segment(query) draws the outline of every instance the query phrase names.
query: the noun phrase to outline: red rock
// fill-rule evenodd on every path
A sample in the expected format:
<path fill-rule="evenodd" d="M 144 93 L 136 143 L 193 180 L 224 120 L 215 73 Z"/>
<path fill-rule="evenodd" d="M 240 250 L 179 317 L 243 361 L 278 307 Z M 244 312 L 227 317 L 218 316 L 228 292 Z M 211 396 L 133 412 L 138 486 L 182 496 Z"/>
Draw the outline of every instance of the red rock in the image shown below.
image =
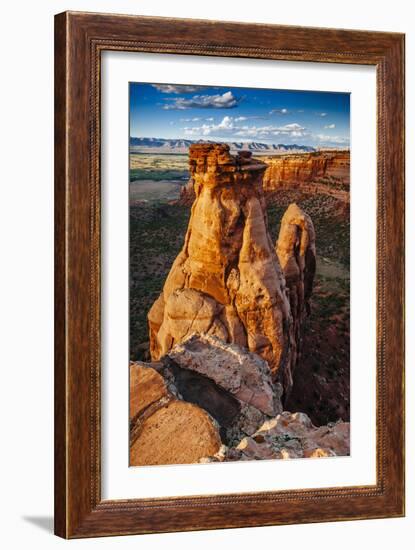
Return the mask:
<path fill-rule="evenodd" d="M 130 420 L 142 412 L 151 404 L 168 395 L 168 391 L 163 377 L 152 368 L 145 366 L 141 363 L 132 363 L 130 366 Z"/>
<path fill-rule="evenodd" d="M 207 412 L 193 404 L 182 401 L 169 391 L 165 380 L 154 368 L 138 362 L 130 365 L 130 466 L 147 465 L 196 463 L 203 457 L 215 455 L 222 447 L 217 425 Z"/>
<path fill-rule="evenodd" d="M 283 217 L 276 246 L 276 250 L 289 293 L 290 304 L 293 321 L 294 338 L 293 339 L 290 368 L 286 370 L 285 375 L 292 378 L 284 385 L 291 388 L 293 371 L 301 358 L 303 325 L 306 315 L 310 310 L 310 303 L 316 266 L 316 258 L 315 235 L 314 227 L 310 217 L 294 203 L 288 207 Z"/>
<path fill-rule="evenodd" d="M 264 161 L 269 165 L 264 175 L 264 191 L 271 191 L 280 188 L 287 188 L 295 186 L 302 188 L 305 184 L 315 182 L 320 182 L 328 186 L 345 188 L 348 193 L 350 182 L 350 151 L 324 152 L 282 155 L 270 157 L 264 157 Z"/>
<path fill-rule="evenodd" d="M 282 411 L 277 388 L 273 384 L 271 377 L 271 372 L 267 363 L 257 355 L 246 351 L 235 345 L 225 343 L 216 337 L 204 334 L 206 335 L 194 335 L 182 343 L 175 346 L 168 354 L 168 358 L 182 368 L 197 372 L 213 380 L 217 385 L 231 394 L 239 401 L 253 406 L 260 411 L 269 416 L 273 416 Z"/>
<path fill-rule="evenodd" d="M 206 456 L 214 455 L 221 449 L 221 443 L 218 431 L 208 414 L 202 409 L 192 404 L 177 400 L 173 400 L 164 406 L 158 409 L 151 415 L 144 419 L 138 431 L 137 436 L 130 449 L 130 466 L 149 465 L 184 464 L 195 463 Z"/>
<path fill-rule="evenodd" d="M 244 156 L 233 157 L 229 152 L 229 146 L 221 144 L 197 144 L 191 146 L 189 156 L 190 173 L 194 183 L 195 198 L 183 248 L 177 257 L 166 280 L 162 293 L 149 312 L 150 350 L 152 359 L 157 360 L 164 355 L 176 344 L 196 332 L 215 335 L 225 342 L 236 344 L 258 354 L 269 363 L 274 378 L 284 378 L 283 373 L 290 361 L 292 322 L 284 278 L 268 231 L 266 209 L 262 186 L 262 177 L 267 165 Z"/>

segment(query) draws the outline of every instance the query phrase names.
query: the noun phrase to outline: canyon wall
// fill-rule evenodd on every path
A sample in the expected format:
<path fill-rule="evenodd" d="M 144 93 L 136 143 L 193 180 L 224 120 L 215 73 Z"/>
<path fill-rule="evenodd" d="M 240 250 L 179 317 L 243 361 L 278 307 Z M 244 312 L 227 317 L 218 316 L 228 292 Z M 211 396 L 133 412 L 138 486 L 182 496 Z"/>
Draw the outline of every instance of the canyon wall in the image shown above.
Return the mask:
<path fill-rule="evenodd" d="M 264 174 L 263 183 L 265 191 L 273 191 L 282 188 L 298 187 L 305 191 L 310 190 L 310 192 L 323 192 L 328 189 L 339 192 L 342 197 L 349 191 L 350 179 L 350 155 L 349 151 L 334 151 L 332 152 L 323 152 L 295 155 L 296 154 L 267 157 L 262 160 L 267 163 L 268 167 Z M 315 184 L 308 189 L 307 184 Z"/>
<path fill-rule="evenodd" d="M 260 156 L 261 161 L 267 165 L 263 178 L 263 188 L 266 194 L 275 191 L 294 188 L 309 194 L 323 194 L 330 195 L 344 202 L 349 202 L 350 174 L 350 151 L 335 151 L 331 152 L 323 151 L 321 152 L 266 156 Z M 195 198 L 194 180 L 192 176 L 186 185 L 181 188 L 180 197 L 177 202 L 183 205 L 191 206 Z"/>

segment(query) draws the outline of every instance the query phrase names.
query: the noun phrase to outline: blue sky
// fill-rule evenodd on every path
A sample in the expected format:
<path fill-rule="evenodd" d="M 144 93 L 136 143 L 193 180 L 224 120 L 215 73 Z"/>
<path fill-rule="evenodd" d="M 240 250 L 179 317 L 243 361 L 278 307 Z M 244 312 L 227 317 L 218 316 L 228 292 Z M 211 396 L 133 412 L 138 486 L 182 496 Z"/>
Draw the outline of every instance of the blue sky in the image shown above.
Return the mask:
<path fill-rule="evenodd" d="M 298 144 L 316 146 L 334 146 L 345 147 L 350 145 L 350 97 L 349 93 L 313 92 L 248 88 L 197 86 L 187 85 L 130 83 L 130 136 L 135 137 L 179 138 L 195 140 L 242 141 L 255 141 L 269 143 Z"/>

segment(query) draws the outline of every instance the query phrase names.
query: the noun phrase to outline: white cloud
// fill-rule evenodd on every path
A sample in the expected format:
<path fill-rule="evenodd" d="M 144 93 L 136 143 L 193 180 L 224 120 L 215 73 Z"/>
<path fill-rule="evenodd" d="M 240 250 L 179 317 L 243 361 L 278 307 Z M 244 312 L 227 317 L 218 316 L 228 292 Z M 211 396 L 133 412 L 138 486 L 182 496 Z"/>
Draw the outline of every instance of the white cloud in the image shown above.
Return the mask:
<path fill-rule="evenodd" d="M 264 116 L 263 116 L 239 116 L 234 119 L 235 122 L 237 122 L 249 120 L 257 120 L 259 119 L 264 120 L 268 118 Z"/>
<path fill-rule="evenodd" d="M 208 95 L 196 95 L 189 98 L 166 98 L 163 100 L 171 102 L 163 106 L 163 109 L 168 110 L 185 110 L 193 108 L 206 108 L 227 109 L 237 107 L 240 101 L 240 98 L 236 98 L 231 91 L 229 91 L 222 94 Z"/>
<path fill-rule="evenodd" d="M 326 125 L 323 127 L 326 129 L 334 129 L 336 127 L 334 123 Z"/>
<path fill-rule="evenodd" d="M 183 128 L 186 135 L 193 136 L 210 136 L 223 137 L 225 136 L 246 137 L 268 139 L 277 136 L 283 136 L 291 138 L 301 138 L 309 135 L 308 130 L 303 126 L 297 123 L 292 123 L 280 126 L 269 125 L 261 126 L 251 126 L 237 124 L 249 117 L 237 117 L 225 116 L 219 124 L 204 124 L 200 126 Z"/>
<path fill-rule="evenodd" d="M 349 138 L 339 135 L 331 136 L 324 133 L 314 134 L 306 127 L 296 122 L 282 125 L 265 124 L 263 125 L 255 125 L 247 124 L 246 120 L 252 117 L 243 116 L 233 117 L 228 115 L 223 117 L 221 121 L 217 123 L 213 123 L 204 119 L 203 124 L 188 126 L 182 129 L 187 136 L 215 139 L 225 138 L 229 140 L 249 139 L 256 140 L 276 141 L 282 139 L 292 142 L 306 138 L 312 143 L 318 143 L 328 145 L 349 145 Z M 328 125 L 331 129 L 335 125 Z"/>
<path fill-rule="evenodd" d="M 324 134 L 318 134 L 314 137 L 320 141 L 325 142 L 336 144 L 349 144 L 349 139 L 348 137 L 340 136 L 331 136 Z"/>
<path fill-rule="evenodd" d="M 202 120 L 200 117 L 194 117 L 192 118 L 181 118 L 180 121 L 183 122 L 196 122 Z"/>
<path fill-rule="evenodd" d="M 322 112 L 318 114 L 320 115 L 318 116 L 325 117 L 326 117 L 328 113 L 324 112 Z"/>
<path fill-rule="evenodd" d="M 187 127 L 183 128 L 186 135 L 201 135 L 205 136 L 212 135 L 227 134 L 234 130 L 233 118 L 229 116 L 225 116 L 219 124 L 203 124 L 197 127 Z"/>
<path fill-rule="evenodd" d="M 280 109 L 274 109 L 269 112 L 269 114 L 278 114 L 285 115 L 289 113 L 288 109 L 284 108 Z"/>
<path fill-rule="evenodd" d="M 192 93 L 197 92 L 205 88 L 202 86 L 186 85 L 166 84 L 152 84 L 152 86 L 158 90 L 163 93 L 171 94 Z"/>

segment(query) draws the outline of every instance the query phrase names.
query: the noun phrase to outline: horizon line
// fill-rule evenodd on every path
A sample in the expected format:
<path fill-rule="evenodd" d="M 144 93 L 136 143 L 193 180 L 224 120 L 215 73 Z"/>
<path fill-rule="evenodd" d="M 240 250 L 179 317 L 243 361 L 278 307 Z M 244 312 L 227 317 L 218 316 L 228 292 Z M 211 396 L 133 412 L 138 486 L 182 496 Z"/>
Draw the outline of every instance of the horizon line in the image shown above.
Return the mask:
<path fill-rule="evenodd" d="M 200 141 L 198 142 L 219 143 L 258 143 L 268 145 L 282 145 L 287 146 L 308 147 L 312 147 L 314 148 L 324 146 L 324 144 L 318 145 L 292 143 L 276 142 L 271 142 L 256 140 L 242 140 L 232 139 L 228 140 L 214 139 L 204 139 L 200 138 L 196 139 L 192 139 L 184 137 L 178 137 L 166 138 L 162 137 L 142 136 L 131 136 L 130 134 L 129 139 L 144 139 L 161 140 L 172 141 L 177 140 L 193 142 Z M 339 146 L 339 148 L 346 148 L 350 149 L 350 144 L 334 144 L 335 146 Z"/>

